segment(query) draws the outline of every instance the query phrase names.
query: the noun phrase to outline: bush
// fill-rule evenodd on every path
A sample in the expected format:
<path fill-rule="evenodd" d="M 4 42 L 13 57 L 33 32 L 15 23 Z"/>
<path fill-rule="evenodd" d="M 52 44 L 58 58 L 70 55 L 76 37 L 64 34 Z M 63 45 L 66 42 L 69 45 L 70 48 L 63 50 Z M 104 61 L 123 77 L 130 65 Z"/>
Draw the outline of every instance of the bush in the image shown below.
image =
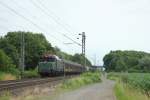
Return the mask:
<path fill-rule="evenodd" d="M 3 50 L 0 50 L 0 68 L 5 68 L 13 66 L 12 65 L 12 63 L 11 58 L 10 58 L 5 54 Z"/>
<path fill-rule="evenodd" d="M 0 68 L 0 71 L 5 73 L 9 73 L 18 77 L 19 77 L 20 73 L 20 72 L 17 68 L 13 67 L 8 67 L 10 68 Z"/>
<path fill-rule="evenodd" d="M 24 71 L 23 76 L 25 78 L 33 78 L 40 77 L 39 73 L 38 75 L 38 70 L 36 69 L 34 70 Z"/>
<path fill-rule="evenodd" d="M 0 50 L 0 71 L 7 74 L 12 74 L 9 76 L 14 75 L 15 77 L 19 77 L 19 70 L 17 70 L 16 66 L 12 64 L 12 62 L 11 58 L 6 55 L 3 50 Z"/>

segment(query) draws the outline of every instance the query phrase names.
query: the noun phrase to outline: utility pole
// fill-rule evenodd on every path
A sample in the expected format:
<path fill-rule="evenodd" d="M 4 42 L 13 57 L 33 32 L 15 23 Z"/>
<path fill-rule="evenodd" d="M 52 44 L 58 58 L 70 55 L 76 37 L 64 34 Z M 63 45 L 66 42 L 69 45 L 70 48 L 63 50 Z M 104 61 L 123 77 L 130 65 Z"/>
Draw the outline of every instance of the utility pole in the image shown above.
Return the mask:
<path fill-rule="evenodd" d="M 25 60 L 25 56 L 24 58 L 25 54 L 25 50 L 24 39 L 24 34 L 25 33 L 21 32 L 21 52 L 20 65 L 21 69 L 20 67 L 21 73 L 21 79 L 23 76 L 24 68 L 25 66 L 24 64 Z"/>
<path fill-rule="evenodd" d="M 86 47 L 85 42 L 86 39 L 85 32 L 82 32 L 82 34 L 78 34 L 82 36 L 82 54 L 84 58 L 84 67 L 86 67 L 86 53 L 85 55 L 86 51 L 85 45 Z"/>
<path fill-rule="evenodd" d="M 98 64 L 97 63 L 97 57 L 95 53 L 94 58 L 94 65 Z"/>

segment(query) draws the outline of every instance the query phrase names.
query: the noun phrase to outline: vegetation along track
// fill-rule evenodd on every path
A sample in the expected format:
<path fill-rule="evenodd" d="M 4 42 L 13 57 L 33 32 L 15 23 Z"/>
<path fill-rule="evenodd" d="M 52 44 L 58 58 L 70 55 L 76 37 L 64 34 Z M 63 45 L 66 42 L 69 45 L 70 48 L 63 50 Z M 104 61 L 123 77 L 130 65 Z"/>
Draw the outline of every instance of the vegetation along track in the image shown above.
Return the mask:
<path fill-rule="evenodd" d="M 54 82 L 59 81 L 64 79 L 64 77 L 53 77 L 49 78 L 43 78 L 31 79 L 19 80 L 13 81 L 15 80 L 11 81 L 4 81 L 0 82 L 0 92 L 5 91 L 10 91 L 21 88 L 32 86 L 38 85 L 50 82 Z M 66 76 L 65 79 L 71 78 L 73 76 Z"/>

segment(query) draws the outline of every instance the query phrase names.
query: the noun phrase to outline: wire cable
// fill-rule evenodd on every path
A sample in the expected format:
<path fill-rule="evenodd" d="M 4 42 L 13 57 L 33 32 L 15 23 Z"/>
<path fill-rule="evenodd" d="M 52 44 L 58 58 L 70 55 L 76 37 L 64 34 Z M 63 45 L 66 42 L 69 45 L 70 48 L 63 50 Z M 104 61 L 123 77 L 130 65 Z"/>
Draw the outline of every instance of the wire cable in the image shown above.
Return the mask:
<path fill-rule="evenodd" d="M 54 15 L 54 17 L 53 18 L 56 19 L 56 21 L 59 25 L 62 26 L 65 30 L 68 31 L 69 33 L 72 33 L 70 30 L 70 29 L 64 26 L 63 24 L 61 24 L 61 22 L 58 22 L 61 21 L 61 18 L 54 13 L 54 12 L 49 9 L 43 4 L 42 1 L 38 0 L 37 1 L 43 8 L 45 8 L 51 15 Z M 70 27 L 70 25 L 67 24 L 67 23 L 64 23 L 66 26 Z M 73 35 L 75 35 L 74 33 Z M 58 20 L 60 20 L 58 21 Z"/>
<path fill-rule="evenodd" d="M 35 7 L 39 9 L 45 14 L 49 17 L 53 19 L 56 23 L 62 26 L 64 26 L 58 22 L 54 17 L 49 14 L 43 9 L 32 0 L 29 1 L 35 6 Z M 64 34 L 62 34 L 63 36 L 72 41 L 76 44 L 80 46 L 81 46 L 81 44 L 75 41 L 68 36 Z"/>
<path fill-rule="evenodd" d="M 19 16 L 33 25 L 37 28 L 41 30 L 46 31 L 38 25 L 33 22 L 29 19 L 19 13 L 12 8 L 7 5 L 1 1 L 0 0 L 0 5 L 1 5 L 6 8 L 13 12 L 14 13 Z M 48 35 L 50 35 L 57 40 L 60 41 L 59 39 L 58 39 L 54 36 L 50 34 Z"/>

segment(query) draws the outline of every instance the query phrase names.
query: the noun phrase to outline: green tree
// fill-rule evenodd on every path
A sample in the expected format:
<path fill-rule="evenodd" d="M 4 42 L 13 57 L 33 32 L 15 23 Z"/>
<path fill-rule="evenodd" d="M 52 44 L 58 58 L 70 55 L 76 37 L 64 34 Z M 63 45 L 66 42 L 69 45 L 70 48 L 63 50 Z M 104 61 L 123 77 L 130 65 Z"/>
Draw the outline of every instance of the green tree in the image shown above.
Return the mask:
<path fill-rule="evenodd" d="M 61 51 L 58 47 L 52 47 L 52 45 L 48 42 L 43 34 L 28 32 L 23 32 L 20 31 L 16 32 L 8 32 L 5 36 L 0 38 L 0 49 L 4 51 L 4 52 L 8 57 L 12 59 L 12 63 L 19 67 L 19 63 L 21 47 L 21 34 L 24 34 L 25 42 L 25 63 L 26 69 L 33 69 L 37 66 L 41 56 L 44 54 L 55 54 L 59 56 L 60 58 L 73 61 L 79 63 L 83 65 L 84 63 L 84 57 L 80 54 L 71 55 Z M 91 66 L 91 62 L 86 58 L 87 65 L 90 66 Z"/>
<path fill-rule="evenodd" d="M 18 64 L 19 58 L 19 54 L 15 46 L 10 43 L 9 43 L 8 39 L 4 38 L 1 38 L 0 41 L 0 49 L 2 49 L 12 60 L 13 58 L 12 62 L 13 64 L 18 65 L 19 63 Z"/>
<path fill-rule="evenodd" d="M 24 34 L 25 40 L 25 65 L 27 69 L 34 68 L 36 67 L 40 59 L 40 56 L 45 53 L 50 52 L 55 52 L 54 48 L 51 45 L 46 39 L 44 36 L 44 35 L 36 33 L 28 32 L 24 32 L 18 31 L 20 32 L 8 32 L 8 34 L 4 37 L 0 39 L 0 49 L 1 49 L 12 59 L 14 64 L 17 66 L 19 65 L 20 52 L 21 42 L 21 34 Z"/>
<path fill-rule="evenodd" d="M 77 54 L 71 55 L 61 51 L 58 47 L 55 47 L 55 54 L 61 58 L 62 59 L 70 60 L 71 61 L 84 65 L 84 58 L 82 54 Z M 91 62 L 86 58 L 86 62 L 87 66 L 91 66 Z"/>
<path fill-rule="evenodd" d="M 55 54 L 61 58 L 62 59 L 71 60 L 72 56 L 72 55 L 66 53 L 61 51 L 58 47 L 55 47 Z"/>
<path fill-rule="evenodd" d="M 115 70 L 116 71 L 120 72 L 121 71 L 126 71 L 127 69 L 127 67 L 124 60 L 122 59 L 118 60 L 117 59 Z"/>
<path fill-rule="evenodd" d="M 12 63 L 12 62 L 11 58 L 6 55 L 3 50 L 0 50 L 0 69 L 6 69 L 13 66 Z"/>
<path fill-rule="evenodd" d="M 141 67 L 140 70 L 143 69 L 143 71 L 148 72 L 150 72 L 150 57 L 146 56 L 144 57 L 143 58 L 139 60 L 139 66 Z"/>
<path fill-rule="evenodd" d="M 75 54 L 72 58 L 71 60 L 80 64 L 84 65 L 84 56 L 81 54 Z M 86 58 L 85 57 L 86 61 L 86 65 L 90 67 L 92 65 L 90 61 Z"/>
<path fill-rule="evenodd" d="M 129 72 L 135 71 L 137 72 L 138 71 L 140 72 L 145 70 L 150 71 L 149 66 L 149 62 L 150 54 L 148 53 L 136 51 L 123 51 L 117 50 L 119 51 L 111 51 L 109 54 L 105 55 L 103 59 L 104 63 L 104 67 L 105 67 L 107 71 L 131 71 Z"/>

